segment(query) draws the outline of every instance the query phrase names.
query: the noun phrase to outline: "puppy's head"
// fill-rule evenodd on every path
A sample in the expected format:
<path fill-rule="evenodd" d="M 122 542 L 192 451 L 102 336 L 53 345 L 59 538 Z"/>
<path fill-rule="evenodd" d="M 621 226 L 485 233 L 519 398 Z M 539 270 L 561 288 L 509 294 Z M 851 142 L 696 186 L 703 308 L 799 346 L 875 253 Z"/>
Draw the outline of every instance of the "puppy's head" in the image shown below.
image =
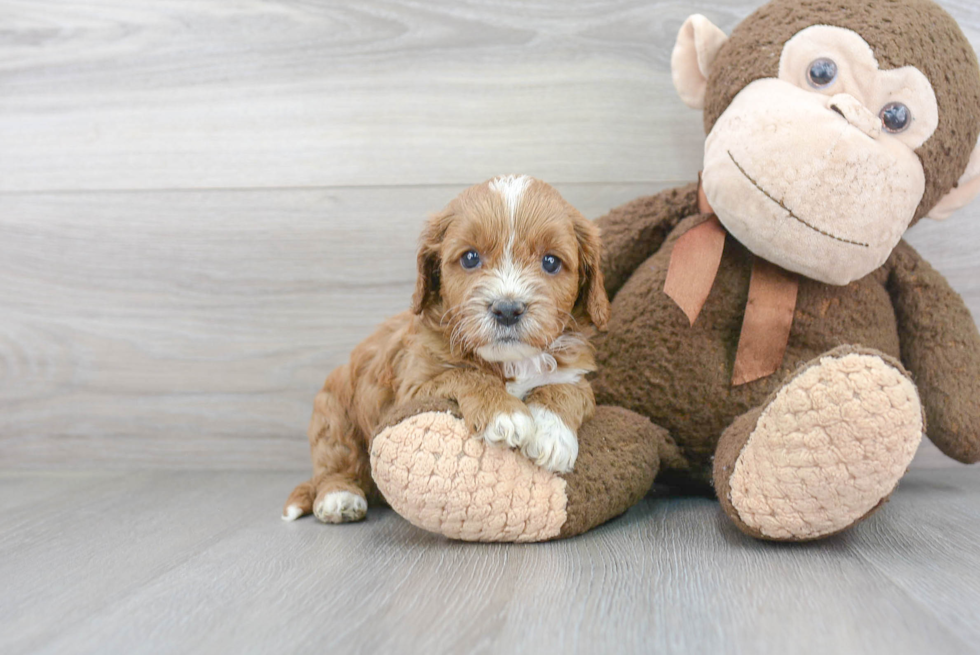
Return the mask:
<path fill-rule="evenodd" d="M 610 310 L 600 269 L 601 247 L 598 228 L 565 201 L 550 185 L 526 176 L 501 176 L 466 190 L 430 220 L 422 236 L 418 257 L 418 280 L 412 306 L 417 314 L 427 314 L 446 331 L 455 352 L 474 353 L 488 361 L 513 361 L 531 357 L 547 349 L 566 329 L 580 330 L 591 324 L 603 330 Z"/>

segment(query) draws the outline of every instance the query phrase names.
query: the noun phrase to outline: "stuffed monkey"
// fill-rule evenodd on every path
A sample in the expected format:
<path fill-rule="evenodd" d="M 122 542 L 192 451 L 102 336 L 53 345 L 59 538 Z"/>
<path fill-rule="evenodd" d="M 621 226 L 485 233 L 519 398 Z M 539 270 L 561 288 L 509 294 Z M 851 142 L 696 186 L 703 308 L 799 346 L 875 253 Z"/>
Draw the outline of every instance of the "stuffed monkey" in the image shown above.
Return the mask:
<path fill-rule="evenodd" d="M 623 512 L 646 493 L 654 481 L 714 489 L 724 511 L 743 532 L 761 539 L 795 541 L 819 539 L 847 529 L 883 505 L 905 472 L 924 433 L 947 455 L 966 464 L 980 460 L 980 336 L 964 303 L 943 278 L 901 238 L 921 218 L 943 220 L 980 192 L 980 71 L 974 51 L 952 18 L 931 0 L 773 0 L 744 20 L 729 37 L 698 14 L 683 23 L 671 60 L 675 86 L 686 105 L 703 110 L 707 136 L 701 182 L 635 200 L 599 219 L 604 245 L 603 271 L 612 308 L 608 331 L 596 339 L 598 371 L 591 383 L 601 407 L 579 433 L 580 457 L 573 472 L 562 477 L 542 471 L 513 451 L 492 447 L 470 437 L 451 404 L 402 407 L 373 441 L 372 470 L 381 492 L 396 511 L 426 529 L 466 540 L 534 541 L 576 535 Z"/>

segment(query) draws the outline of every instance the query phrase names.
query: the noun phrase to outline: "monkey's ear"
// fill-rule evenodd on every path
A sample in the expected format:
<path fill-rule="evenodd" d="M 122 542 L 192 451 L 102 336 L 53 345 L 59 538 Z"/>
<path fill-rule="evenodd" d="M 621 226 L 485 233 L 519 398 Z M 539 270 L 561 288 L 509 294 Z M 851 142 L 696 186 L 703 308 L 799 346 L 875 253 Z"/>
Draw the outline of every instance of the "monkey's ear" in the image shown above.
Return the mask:
<path fill-rule="evenodd" d="M 959 181 L 957 186 L 941 199 L 937 205 L 928 213 L 927 217 L 936 220 L 944 220 L 957 211 L 967 205 L 980 194 L 980 140 L 972 154 L 965 172 Z"/>
<path fill-rule="evenodd" d="M 722 31 L 702 15 L 696 14 L 689 17 L 681 27 L 671 58 L 672 76 L 675 87 L 682 101 L 693 109 L 703 109 L 707 83 L 712 64 L 719 50 L 728 38 Z"/>

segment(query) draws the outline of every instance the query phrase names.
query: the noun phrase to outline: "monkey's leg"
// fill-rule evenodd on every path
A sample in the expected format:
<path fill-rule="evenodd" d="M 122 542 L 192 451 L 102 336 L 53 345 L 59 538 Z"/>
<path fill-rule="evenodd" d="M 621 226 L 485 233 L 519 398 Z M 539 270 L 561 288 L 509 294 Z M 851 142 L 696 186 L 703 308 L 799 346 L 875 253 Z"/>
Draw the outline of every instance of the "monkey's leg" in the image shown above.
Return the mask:
<path fill-rule="evenodd" d="M 721 437 L 714 457 L 714 485 L 723 509 L 742 531 L 757 538 L 785 541 L 806 541 L 828 536 L 848 528 L 877 510 L 893 491 L 912 459 L 923 434 L 923 413 L 916 388 L 900 363 L 876 351 L 844 346 L 808 362 L 761 406 L 737 418 Z"/>
<path fill-rule="evenodd" d="M 542 541 L 578 535 L 621 514 L 647 494 L 659 469 L 686 465 L 666 431 L 638 415 L 617 407 L 598 407 L 595 416 L 580 428 L 578 462 L 573 473 L 561 475 L 542 469 L 515 450 L 496 448 L 470 436 L 472 432 L 454 404 L 443 401 L 425 401 L 398 409 L 371 443 L 372 474 L 389 504 L 403 517 L 422 528 L 455 539 L 471 541 Z"/>

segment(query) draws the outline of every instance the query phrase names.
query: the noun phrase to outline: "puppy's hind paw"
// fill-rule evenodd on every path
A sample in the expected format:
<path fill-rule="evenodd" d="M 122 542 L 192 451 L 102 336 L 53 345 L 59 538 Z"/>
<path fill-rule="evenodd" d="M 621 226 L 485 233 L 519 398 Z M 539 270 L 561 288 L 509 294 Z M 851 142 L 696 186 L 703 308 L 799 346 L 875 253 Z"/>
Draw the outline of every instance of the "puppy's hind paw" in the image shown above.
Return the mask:
<path fill-rule="evenodd" d="M 301 507 L 295 504 L 291 504 L 286 507 L 281 516 L 282 520 L 289 522 L 294 521 L 304 515 L 304 513 Z"/>
<path fill-rule="evenodd" d="M 511 447 L 517 447 L 533 437 L 536 427 L 532 416 L 523 411 L 516 411 L 511 413 L 500 413 L 493 417 L 483 434 L 483 438 L 489 443 L 501 443 Z"/>
<path fill-rule="evenodd" d="M 558 473 L 568 473 L 573 469 L 578 453 L 579 446 L 576 435 L 557 414 L 541 406 L 531 404 L 530 408 L 536 427 L 536 431 L 533 437 L 521 444 L 521 452 L 527 457 L 546 470 Z"/>
<path fill-rule="evenodd" d="M 367 510 L 367 502 L 363 497 L 348 491 L 332 491 L 321 496 L 314 505 L 313 511 L 315 515 L 321 522 L 334 524 L 358 521 L 365 517 Z"/>

